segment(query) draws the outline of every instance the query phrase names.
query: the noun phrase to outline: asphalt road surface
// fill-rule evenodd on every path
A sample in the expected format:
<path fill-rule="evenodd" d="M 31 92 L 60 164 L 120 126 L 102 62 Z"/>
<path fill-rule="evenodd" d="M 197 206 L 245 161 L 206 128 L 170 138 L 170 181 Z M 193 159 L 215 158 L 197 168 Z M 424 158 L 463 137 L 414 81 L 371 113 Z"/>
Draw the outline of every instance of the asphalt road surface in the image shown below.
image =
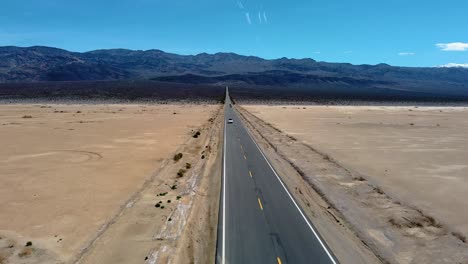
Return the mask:
<path fill-rule="evenodd" d="M 315 229 L 310 221 L 304 214 L 253 139 L 242 123 L 227 94 L 225 109 L 224 151 L 223 162 L 223 173 L 219 220 L 216 263 L 225 264 L 244 264 L 253 263 L 258 264 L 269 263 L 273 264 L 330 263 L 338 263 Z M 226 123 L 230 118 L 234 119 L 232 124 Z"/>

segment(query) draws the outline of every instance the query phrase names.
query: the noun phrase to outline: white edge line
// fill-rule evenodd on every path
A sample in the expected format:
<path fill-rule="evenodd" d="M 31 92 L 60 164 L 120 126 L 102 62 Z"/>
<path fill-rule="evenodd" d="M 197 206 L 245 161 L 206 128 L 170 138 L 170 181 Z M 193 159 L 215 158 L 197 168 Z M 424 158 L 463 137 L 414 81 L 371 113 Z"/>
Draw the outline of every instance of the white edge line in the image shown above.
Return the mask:
<path fill-rule="evenodd" d="M 225 174 L 226 160 L 226 121 L 225 110 L 227 109 L 224 109 L 224 120 L 223 118 L 224 126 L 224 130 L 223 151 L 223 200 L 223 218 L 222 245 L 222 258 L 221 263 L 224 264 L 225 262 L 225 229 L 226 231 L 225 224 L 225 214 L 226 206 L 225 208 L 226 200 L 226 178 Z"/>
<path fill-rule="evenodd" d="M 296 202 L 293 198 L 280 178 L 260 148 L 247 128 L 246 129 L 247 133 L 254 143 L 273 172 L 290 198 L 296 207 L 307 224 L 317 239 L 320 243 L 322 247 L 325 251 L 329 257 L 331 261 L 335 264 L 337 264 L 336 262 L 327 248 L 320 238 L 319 236 L 313 227 L 309 222 Z M 236 113 L 238 116 L 237 112 Z"/>

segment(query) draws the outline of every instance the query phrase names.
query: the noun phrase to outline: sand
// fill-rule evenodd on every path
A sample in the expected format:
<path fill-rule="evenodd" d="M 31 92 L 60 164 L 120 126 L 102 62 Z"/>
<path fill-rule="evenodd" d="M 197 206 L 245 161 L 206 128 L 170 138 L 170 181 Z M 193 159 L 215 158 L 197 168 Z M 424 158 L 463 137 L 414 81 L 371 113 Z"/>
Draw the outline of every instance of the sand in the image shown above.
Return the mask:
<path fill-rule="evenodd" d="M 394 198 L 419 209 L 455 230 L 459 231 L 468 236 L 468 202 L 464 197 L 468 191 L 468 108 L 434 107 L 330 106 L 269 106 L 249 105 L 244 108 L 284 132 L 328 155 L 345 167 L 358 172 Z"/>
<path fill-rule="evenodd" d="M 32 241 L 37 251 L 43 250 L 44 259 L 52 263 L 51 259 L 61 262 L 69 261 L 83 248 L 109 218 L 113 216 L 119 209 L 161 165 L 162 161 L 172 156 L 175 150 L 192 135 L 193 131 L 205 123 L 217 110 L 220 106 L 210 105 L 47 105 L 16 104 L 14 105 L 0 105 L 0 201 L 0 242 L 13 245 L 13 250 L 20 250 L 26 241 Z"/>

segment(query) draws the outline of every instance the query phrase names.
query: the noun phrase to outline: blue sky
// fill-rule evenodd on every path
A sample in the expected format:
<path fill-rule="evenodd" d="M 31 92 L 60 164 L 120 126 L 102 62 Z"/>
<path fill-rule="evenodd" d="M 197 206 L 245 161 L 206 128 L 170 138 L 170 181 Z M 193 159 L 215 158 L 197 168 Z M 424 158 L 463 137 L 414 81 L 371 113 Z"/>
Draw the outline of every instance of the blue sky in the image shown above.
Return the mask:
<path fill-rule="evenodd" d="M 73 51 L 85 51 L 105 48 L 156 49 L 182 54 L 211 53 L 225 51 L 268 58 L 290 57 L 297 58 L 308 57 L 323 61 L 369 64 L 386 63 L 405 66 L 432 66 L 452 63 L 463 64 L 468 63 L 468 0 L 435 1 L 405 0 L 357 0 L 353 1 L 335 0 L 318 1 L 306 0 L 277 1 L 243 0 L 76 0 L 1 0 L 0 17 L 0 45 L 30 46 L 35 45 L 53 46 Z"/>

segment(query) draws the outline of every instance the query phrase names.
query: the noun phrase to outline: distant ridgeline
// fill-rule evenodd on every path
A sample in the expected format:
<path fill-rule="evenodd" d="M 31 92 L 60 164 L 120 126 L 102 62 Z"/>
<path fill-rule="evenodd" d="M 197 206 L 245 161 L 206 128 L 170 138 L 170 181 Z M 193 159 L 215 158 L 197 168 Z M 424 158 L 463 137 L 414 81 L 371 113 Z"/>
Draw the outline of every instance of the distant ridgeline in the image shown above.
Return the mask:
<path fill-rule="evenodd" d="M 231 86 L 231 95 L 240 99 L 281 100 L 333 100 L 337 99 L 356 100 L 413 101 L 468 101 L 468 69 L 460 68 L 425 68 L 395 67 L 384 64 L 372 65 L 353 65 L 345 63 L 332 63 L 320 62 L 310 59 L 283 59 L 267 60 L 252 56 L 243 56 L 232 53 L 185 55 L 170 54 L 159 50 L 137 51 L 120 49 L 91 51 L 83 53 L 71 52 L 55 48 L 43 47 L 20 48 L 16 47 L 0 47 L 0 98 L 59 97 L 69 96 L 83 98 L 122 98 L 129 99 L 156 98 L 164 100 L 170 98 L 222 98 L 225 86 Z"/>

